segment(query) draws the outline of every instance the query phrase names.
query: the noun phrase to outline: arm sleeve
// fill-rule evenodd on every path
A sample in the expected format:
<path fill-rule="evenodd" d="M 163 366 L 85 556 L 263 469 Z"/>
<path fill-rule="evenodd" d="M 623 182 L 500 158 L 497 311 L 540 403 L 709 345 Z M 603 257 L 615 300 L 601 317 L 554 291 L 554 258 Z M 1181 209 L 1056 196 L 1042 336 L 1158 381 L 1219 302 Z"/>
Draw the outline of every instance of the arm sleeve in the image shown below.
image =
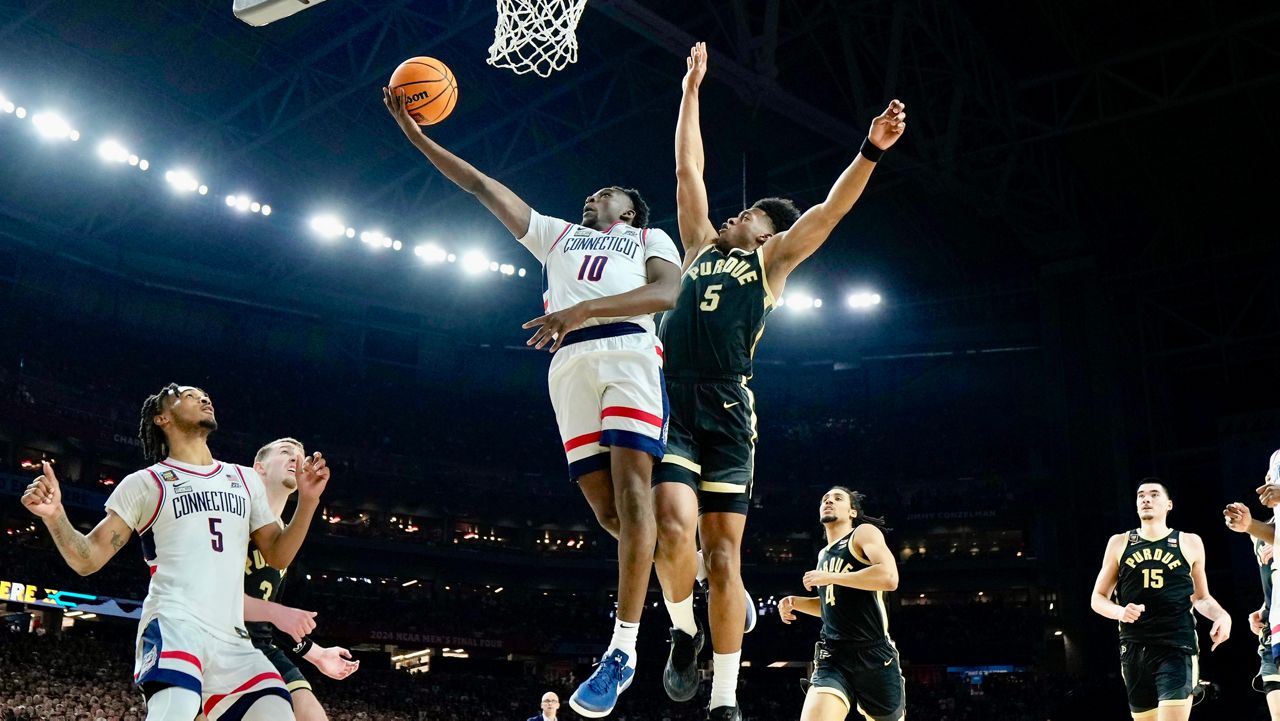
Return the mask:
<path fill-rule="evenodd" d="M 271 509 L 267 500 L 265 486 L 259 475 L 252 468 L 240 466 L 239 469 L 244 478 L 248 491 L 251 496 L 249 514 L 250 530 L 254 531 L 265 526 L 276 523 L 277 519 Z"/>
<path fill-rule="evenodd" d="M 161 499 L 161 492 L 156 480 L 148 471 L 144 470 L 127 475 L 112 492 L 104 504 L 106 510 L 114 512 L 124 520 L 128 526 L 136 532 L 145 529 L 155 516 Z"/>
<path fill-rule="evenodd" d="M 525 236 L 518 239 L 539 261 L 544 263 L 551 248 L 573 225 L 569 222 L 556 218 L 542 215 L 535 210 L 531 210 L 529 229 Z"/>
<path fill-rule="evenodd" d="M 647 228 L 642 231 L 645 239 L 645 261 L 655 257 L 661 258 L 670 262 L 678 267 L 682 267 L 682 259 L 674 241 L 665 231 L 655 228 Z"/>

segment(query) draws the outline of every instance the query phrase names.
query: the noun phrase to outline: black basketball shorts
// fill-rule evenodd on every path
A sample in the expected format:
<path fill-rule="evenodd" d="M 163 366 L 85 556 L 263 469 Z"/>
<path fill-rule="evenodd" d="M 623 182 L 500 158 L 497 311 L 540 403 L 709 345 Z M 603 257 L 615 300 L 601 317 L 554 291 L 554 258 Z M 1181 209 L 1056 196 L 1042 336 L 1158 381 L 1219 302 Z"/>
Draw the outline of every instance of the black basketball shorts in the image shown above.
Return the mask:
<path fill-rule="evenodd" d="M 905 715 L 905 686 L 898 653 L 891 641 L 887 640 L 870 645 L 859 645 L 820 640 L 815 647 L 815 665 L 809 693 L 827 693 L 838 697 L 851 711 L 856 710 L 874 721 L 899 721 Z"/>
<path fill-rule="evenodd" d="M 287 689 L 291 694 L 299 690 L 312 690 L 312 686 L 299 669 L 292 659 L 280 648 L 270 642 L 264 642 L 254 637 L 253 642 L 254 646 L 262 652 L 284 679 Z"/>
<path fill-rule="evenodd" d="M 1121 644 L 1121 670 L 1125 683 L 1132 716 L 1136 719 L 1155 719 L 1157 707 L 1187 705 L 1199 681 L 1198 664 L 1198 655 L 1190 649 L 1172 646 L 1149 645 L 1123 640 Z"/>
<path fill-rule="evenodd" d="M 654 470 L 653 485 L 669 482 L 682 483 L 692 488 L 698 495 L 700 513 L 719 512 L 747 514 L 753 481 L 756 432 L 754 396 L 741 380 L 681 380 L 668 378 L 668 393 L 671 411 L 665 455 Z"/>

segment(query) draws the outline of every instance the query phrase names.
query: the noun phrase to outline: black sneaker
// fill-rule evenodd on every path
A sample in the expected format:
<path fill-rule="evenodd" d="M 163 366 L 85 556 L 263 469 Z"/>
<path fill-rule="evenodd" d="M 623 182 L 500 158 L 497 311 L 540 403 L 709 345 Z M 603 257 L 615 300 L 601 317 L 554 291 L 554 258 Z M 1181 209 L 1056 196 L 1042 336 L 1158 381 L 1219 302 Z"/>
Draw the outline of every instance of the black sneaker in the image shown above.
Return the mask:
<path fill-rule="evenodd" d="M 735 706 L 723 706 L 709 709 L 708 714 L 709 721 L 742 721 L 742 716 L 739 707 Z"/>
<path fill-rule="evenodd" d="M 691 636 L 678 628 L 671 628 L 671 646 L 663 675 L 663 686 L 670 699 L 677 702 L 687 702 L 696 696 L 699 686 L 697 663 L 698 655 L 704 646 L 705 636 L 703 628 L 699 626 L 696 635 Z"/>

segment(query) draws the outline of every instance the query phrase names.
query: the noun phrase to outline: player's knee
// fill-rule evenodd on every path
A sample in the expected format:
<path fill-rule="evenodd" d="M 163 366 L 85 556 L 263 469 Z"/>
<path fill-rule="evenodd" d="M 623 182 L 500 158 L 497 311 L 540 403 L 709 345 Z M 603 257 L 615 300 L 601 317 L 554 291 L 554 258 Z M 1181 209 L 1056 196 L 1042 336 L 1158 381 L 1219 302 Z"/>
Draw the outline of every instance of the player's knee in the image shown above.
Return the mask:
<path fill-rule="evenodd" d="M 662 517 L 657 520 L 658 543 L 660 547 L 670 550 L 674 550 L 685 545 L 694 539 L 693 527 L 682 519 L 669 517 Z"/>
<path fill-rule="evenodd" d="M 703 550 L 708 577 L 713 585 L 732 582 L 739 578 L 740 572 L 739 554 L 737 549 L 726 543 L 708 547 L 704 546 Z"/>
<path fill-rule="evenodd" d="M 616 539 L 618 538 L 621 526 L 619 517 L 614 509 L 594 510 L 599 526 Z"/>

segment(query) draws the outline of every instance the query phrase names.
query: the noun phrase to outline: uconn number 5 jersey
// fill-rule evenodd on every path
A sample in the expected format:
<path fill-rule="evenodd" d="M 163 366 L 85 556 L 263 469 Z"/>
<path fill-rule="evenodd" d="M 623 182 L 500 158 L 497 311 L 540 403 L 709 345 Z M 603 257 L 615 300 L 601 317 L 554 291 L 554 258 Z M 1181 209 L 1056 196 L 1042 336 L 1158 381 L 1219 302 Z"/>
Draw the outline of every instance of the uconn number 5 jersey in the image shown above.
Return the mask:
<path fill-rule="evenodd" d="M 106 508 L 118 514 L 140 536 L 144 558 L 150 570 L 151 580 L 142 611 L 143 622 L 157 613 L 178 615 L 192 619 L 216 635 L 231 639 L 244 637 L 242 576 L 251 531 L 277 522 L 267 502 L 263 482 L 253 469 L 217 462 L 209 466 L 190 466 L 168 459 L 125 477 L 106 502 Z"/>
<path fill-rule="evenodd" d="M 680 268 L 681 259 L 674 242 L 667 233 L 659 229 L 638 228 L 619 221 L 604 232 L 531 211 L 529 230 L 519 241 L 544 265 L 544 308 L 548 313 L 562 310 L 583 301 L 619 294 L 647 285 L 646 261 L 658 256 Z M 651 314 L 627 318 L 592 318 L 583 327 L 623 321 L 639 324 L 650 333 L 656 331 Z"/>

